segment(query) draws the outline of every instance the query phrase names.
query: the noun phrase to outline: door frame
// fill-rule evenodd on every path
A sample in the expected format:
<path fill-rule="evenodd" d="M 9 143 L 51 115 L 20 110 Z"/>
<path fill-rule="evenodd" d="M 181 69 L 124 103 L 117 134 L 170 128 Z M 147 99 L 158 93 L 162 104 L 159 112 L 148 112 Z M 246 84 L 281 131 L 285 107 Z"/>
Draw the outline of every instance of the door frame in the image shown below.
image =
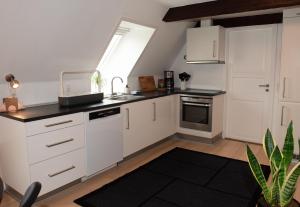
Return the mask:
<path fill-rule="evenodd" d="M 249 26 L 232 28 L 226 29 L 225 48 L 226 51 L 225 56 L 225 62 L 227 63 L 229 60 L 229 33 L 232 31 L 238 31 L 245 30 L 253 28 L 257 29 L 262 28 L 270 28 L 274 31 L 273 40 L 272 38 L 273 45 L 271 61 L 272 66 L 270 67 L 274 68 L 272 76 L 269 84 L 272 85 L 273 91 L 269 92 L 271 93 L 271 98 L 270 111 L 272 112 L 270 115 L 270 119 L 268 122 L 269 128 L 274 129 L 274 106 L 276 102 L 275 98 L 277 97 L 278 91 L 279 89 L 277 81 L 279 74 L 278 74 L 280 70 L 280 61 L 278 61 L 278 57 L 280 57 L 281 44 L 280 46 L 281 41 L 279 40 L 281 28 L 279 24 L 271 24 L 267 25 L 263 25 Z M 225 98 L 224 111 L 225 109 L 225 116 L 223 126 L 224 124 L 224 133 L 223 137 L 227 138 L 231 138 L 227 135 L 229 135 L 229 126 L 228 122 L 229 114 L 229 110 L 228 108 L 230 99 L 228 95 L 226 95 Z M 229 64 L 226 64 L 225 69 L 226 67 L 226 89 L 227 93 L 230 93 L 231 81 L 230 83 L 231 77 L 231 73 Z M 246 138 L 245 141 L 247 142 Z"/>

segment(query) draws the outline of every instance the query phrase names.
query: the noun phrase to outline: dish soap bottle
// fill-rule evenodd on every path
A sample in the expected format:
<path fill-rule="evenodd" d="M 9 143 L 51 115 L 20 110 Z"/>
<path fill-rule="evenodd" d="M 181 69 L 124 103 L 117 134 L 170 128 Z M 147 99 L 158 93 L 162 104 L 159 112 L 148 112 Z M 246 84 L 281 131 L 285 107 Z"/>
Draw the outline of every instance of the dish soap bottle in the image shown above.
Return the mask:
<path fill-rule="evenodd" d="M 130 94 L 130 90 L 128 84 L 127 84 L 125 88 L 125 94 Z"/>

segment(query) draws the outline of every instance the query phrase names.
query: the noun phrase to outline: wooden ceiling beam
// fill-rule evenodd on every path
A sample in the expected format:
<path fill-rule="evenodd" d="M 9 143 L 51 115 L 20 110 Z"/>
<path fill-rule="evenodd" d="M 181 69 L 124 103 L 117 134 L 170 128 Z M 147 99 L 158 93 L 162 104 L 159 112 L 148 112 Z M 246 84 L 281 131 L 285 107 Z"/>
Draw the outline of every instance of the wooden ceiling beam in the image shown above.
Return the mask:
<path fill-rule="evenodd" d="M 163 19 L 163 21 L 168 22 L 180 21 L 187 20 L 195 20 L 200 19 L 206 17 L 210 17 L 231 14 L 249 12 L 263 10 L 283 8 L 291 7 L 295 6 L 300 5 L 300 0 L 219 0 L 215 1 L 207 2 L 195 4 L 185 6 L 170 8 L 167 13 Z"/>
<path fill-rule="evenodd" d="M 261 25 L 272 24 L 279 24 L 283 22 L 283 14 L 281 13 L 276 13 L 274 14 L 270 14 L 260 15 L 250 16 L 240 17 L 221 19 L 214 19 L 213 21 L 213 25 L 219 25 L 226 28 L 238 27 L 245 26 Z"/>

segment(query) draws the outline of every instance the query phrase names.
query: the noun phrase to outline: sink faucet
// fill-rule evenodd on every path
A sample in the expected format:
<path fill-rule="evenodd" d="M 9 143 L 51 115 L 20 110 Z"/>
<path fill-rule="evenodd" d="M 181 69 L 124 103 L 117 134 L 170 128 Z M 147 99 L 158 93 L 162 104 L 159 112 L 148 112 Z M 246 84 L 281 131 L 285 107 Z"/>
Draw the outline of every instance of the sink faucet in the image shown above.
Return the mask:
<path fill-rule="evenodd" d="M 117 76 L 116 76 L 112 78 L 111 83 L 111 93 L 112 97 L 114 95 L 116 95 L 116 93 L 114 93 L 114 80 L 116 79 L 120 79 L 123 84 L 123 79 L 121 77 Z"/>

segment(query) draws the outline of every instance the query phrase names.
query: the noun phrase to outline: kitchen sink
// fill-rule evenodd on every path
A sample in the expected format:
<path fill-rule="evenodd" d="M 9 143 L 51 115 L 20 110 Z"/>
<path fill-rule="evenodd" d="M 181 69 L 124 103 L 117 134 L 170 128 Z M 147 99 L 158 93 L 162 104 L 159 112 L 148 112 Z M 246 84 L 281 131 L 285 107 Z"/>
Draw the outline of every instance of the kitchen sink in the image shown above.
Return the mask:
<path fill-rule="evenodd" d="M 123 101 L 142 98 L 145 96 L 137 95 L 116 95 L 114 96 L 109 97 L 106 99 L 111 100 L 116 100 Z"/>

